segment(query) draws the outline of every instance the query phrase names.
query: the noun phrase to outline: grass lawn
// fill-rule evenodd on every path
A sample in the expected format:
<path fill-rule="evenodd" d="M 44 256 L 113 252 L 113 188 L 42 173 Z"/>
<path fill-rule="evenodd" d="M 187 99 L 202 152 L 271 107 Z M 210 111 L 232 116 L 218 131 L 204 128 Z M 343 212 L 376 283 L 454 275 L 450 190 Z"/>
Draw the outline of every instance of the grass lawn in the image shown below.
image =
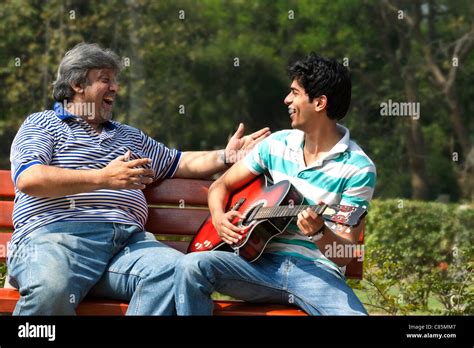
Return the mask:
<path fill-rule="evenodd" d="M 369 300 L 370 292 L 366 290 L 362 289 L 354 289 L 354 291 L 366 308 L 370 315 L 389 315 L 389 313 L 379 308 L 374 307 L 368 304 L 371 302 Z M 408 315 L 434 315 L 433 312 L 437 310 L 440 311 L 444 309 L 444 307 L 440 301 L 436 298 L 431 295 L 428 299 L 428 307 L 430 311 L 414 311 L 409 313 Z M 398 289 L 395 288 L 390 291 L 394 296 L 398 293 Z"/>

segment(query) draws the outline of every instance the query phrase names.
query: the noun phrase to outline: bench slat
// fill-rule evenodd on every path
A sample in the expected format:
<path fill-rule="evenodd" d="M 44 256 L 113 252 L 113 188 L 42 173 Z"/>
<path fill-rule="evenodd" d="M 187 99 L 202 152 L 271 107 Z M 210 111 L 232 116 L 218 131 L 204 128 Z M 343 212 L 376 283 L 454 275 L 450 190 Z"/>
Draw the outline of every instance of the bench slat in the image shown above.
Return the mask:
<path fill-rule="evenodd" d="M 128 308 L 128 304 L 117 300 L 97 298 L 88 297 L 87 300 L 81 302 L 77 308 L 77 315 L 107 316 L 124 316 Z"/>
<path fill-rule="evenodd" d="M 363 277 L 363 261 L 359 261 L 358 259 L 354 259 L 346 266 L 346 270 L 345 274 L 346 278 L 353 279 L 362 279 Z"/>
<path fill-rule="evenodd" d="M 10 241 L 12 234 L 13 233 L 5 232 L 0 232 L 0 262 L 5 262 L 6 260 L 7 246 L 9 241 Z"/>
<path fill-rule="evenodd" d="M 297 308 L 289 307 L 280 305 L 266 304 L 251 304 L 238 301 L 219 301 L 214 301 L 214 315 L 228 316 L 233 315 L 273 316 L 291 315 L 292 316 L 304 316 L 308 314 Z M 100 298 L 87 297 L 86 300 L 80 303 L 77 309 L 77 315 L 108 316 L 121 316 L 125 315 L 129 304 L 116 300 Z M 10 289 L 0 288 L 0 313 L 12 313 L 19 298 L 19 292 L 15 289 Z"/>
<path fill-rule="evenodd" d="M 19 293 L 20 292 L 15 289 L 0 288 L 0 313 L 12 313 L 19 298 Z"/>
<path fill-rule="evenodd" d="M 149 214 L 146 226 L 146 230 L 155 234 L 195 235 L 198 229 L 207 217 L 209 213 L 207 210 L 195 209 L 167 208 L 149 208 Z"/>
<path fill-rule="evenodd" d="M 77 315 L 125 315 L 128 305 L 128 304 L 117 300 L 92 298 L 87 298 L 87 300 L 82 302 L 79 305 L 77 309 Z M 13 313 L 16 303 L 19 299 L 19 292 L 15 289 L 0 288 L 0 313 Z"/>
<path fill-rule="evenodd" d="M 235 301 L 228 301 L 214 300 L 214 315 L 219 316 L 293 316 L 307 316 L 308 314 L 298 308 L 281 305 L 267 304 L 260 304 Z"/>
<path fill-rule="evenodd" d="M 173 204 L 178 205 L 182 204 L 189 205 L 207 206 L 207 194 L 209 186 L 213 183 L 209 180 L 189 179 L 178 179 L 166 180 L 157 182 L 148 186 L 144 191 L 146 199 L 149 204 Z"/>
<path fill-rule="evenodd" d="M 187 249 L 189 245 L 189 242 L 187 241 L 160 241 L 167 245 L 183 253 L 184 255 L 187 251 Z"/>
<path fill-rule="evenodd" d="M 13 183 L 11 179 L 11 172 L 8 170 L 0 170 L 0 197 L 9 198 L 13 199 L 15 195 L 15 193 Z"/>
<path fill-rule="evenodd" d="M 12 215 L 14 203 L 13 201 L 0 201 L 0 228 L 6 228 L 13 229 Z"/>

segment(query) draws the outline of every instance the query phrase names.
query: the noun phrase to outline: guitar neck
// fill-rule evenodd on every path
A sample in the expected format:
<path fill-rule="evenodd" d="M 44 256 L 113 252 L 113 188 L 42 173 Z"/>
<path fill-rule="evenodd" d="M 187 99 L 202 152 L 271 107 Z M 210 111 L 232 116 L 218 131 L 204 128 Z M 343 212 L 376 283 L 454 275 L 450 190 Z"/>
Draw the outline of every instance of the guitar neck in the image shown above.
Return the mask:
<path fill-rule="evenodd" d="M 327 206 L 325 205 L 300 205 L 292 207 L 288 206 L 283 206 L 267 207 L 261 208 L 253 218 L 255 220 L 269 219 L 280 218 L 284 218 L 295 217 L 304 210 L 310 208 L 314 211 L 319 215 L 323 213 Z"/>

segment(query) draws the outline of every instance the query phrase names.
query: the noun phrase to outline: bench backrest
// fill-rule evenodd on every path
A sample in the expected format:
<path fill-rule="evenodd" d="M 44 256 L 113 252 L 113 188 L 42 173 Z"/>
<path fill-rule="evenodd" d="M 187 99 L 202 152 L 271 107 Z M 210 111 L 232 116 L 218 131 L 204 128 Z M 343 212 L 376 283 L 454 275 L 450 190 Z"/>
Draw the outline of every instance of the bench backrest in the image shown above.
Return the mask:
<path fill-rule="evenodd" d="M 149 214 L 146 226 L 147 231 L 154 233 L 158 239 L 175 248 L 185 253 L 192 237 L 209 214 L 207 204 L 207 191 L 212 182 L 208 180 L 188 179 L 168 179 L 149 185 L 144 191 L 149 207 Z M 4 262 L 6 257 L 7 244 L 10 239 L 13 230 L 12 215 L 14 195 L 14 189 L 11 179 L 10 170 L 0 170 L 0 262 Z M 350 278 L 362 279 L 362 260 L 355 258 L 347 267 L 346 276 Z M 358 243 L 363 244 L 363 235 Z"/>

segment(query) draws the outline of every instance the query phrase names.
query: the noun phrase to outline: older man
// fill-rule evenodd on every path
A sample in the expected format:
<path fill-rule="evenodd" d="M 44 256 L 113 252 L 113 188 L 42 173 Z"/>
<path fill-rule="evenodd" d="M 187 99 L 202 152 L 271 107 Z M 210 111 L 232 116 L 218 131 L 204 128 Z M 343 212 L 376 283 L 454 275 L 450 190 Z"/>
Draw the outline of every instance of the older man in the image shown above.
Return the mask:
<path fill-rule="evenodd" d="M 155 240 L 154 236 L 144 230 L 147 214 L 147 203 L 141 190 L 157 179 L 177 177 L 205 177 L 227 168 L 226 156 L 251 147 L 270 133 L 267 128 L 244 137 L 242 124 L 224 151 L 180 152 L 154 140 L 138 129 L 112 120 L 112 111 L 118 91 L 117 77 L 121 68 L 120 58 L 110 50 L 105 50 L 94 44 L 79 44 L 67 53 L 61 62 L 54 86 L 55 109 L 36 113 L 27 117 L 14 139 L 11 152 L 12 173 L 16 194 L 13 218 L 15 229 L 12 239 L 8 268 L 11 283 L 19 289 L 21 296 L 13 314 L 22 315 L 75 314 L 75 308 L 88 293 L 101 296 L 130 301 L 127 314 L 146 315 L 174 315 L 173 278 L 175 262 L 182 254 Z"/>

